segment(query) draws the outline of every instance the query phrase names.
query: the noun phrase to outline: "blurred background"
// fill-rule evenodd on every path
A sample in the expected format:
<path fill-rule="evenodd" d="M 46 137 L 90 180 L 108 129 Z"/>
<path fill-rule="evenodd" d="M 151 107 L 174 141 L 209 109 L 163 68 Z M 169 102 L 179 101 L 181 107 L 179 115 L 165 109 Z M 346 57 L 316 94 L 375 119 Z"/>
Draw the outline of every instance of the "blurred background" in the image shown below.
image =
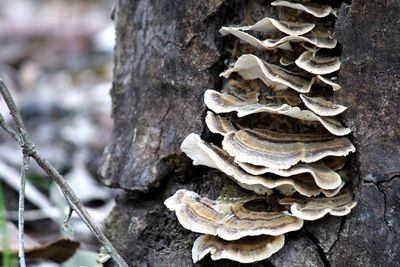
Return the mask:
<path fill-rule="evenodd" d="M 102 152 L 109 139 L 112 127 L 110 90 L 111 86 L 114 38 L 114 28 L 111 19 L 113 0 L 0 0 L 0 77 L 8 86 L 15 99 L 34 142 L 39 150 L 61 172 L 84 203 L 90 213 L 99 224 L 103 223 L 113 206 L 113 196 L 115 192 L 99 183 L 97 171 L 100 163 Z M 33 251 L 32 258 L 47 258 L 38 260 L 30 260 L 29 266 L 96 266 L 96 259 L 101 258 L 99 245 L 84 224 L 74 215 L 69 224 L 63 224 L 68 212 L 68 206 L 58 189 L 32 161 L 26 191 L 26 211 L 25 216 L 26 250 Z M 0 221 L 2 266 L 16 266 L 16 229 L 20 167 L 22 156 L 18 145 L 0 129 L 0 206 L 1 214 Z M 7 108 L 1 98 L 0 110 L 7 122 L 11 122 Z M 70 238 L 78 242 L 69 242 Z"/>

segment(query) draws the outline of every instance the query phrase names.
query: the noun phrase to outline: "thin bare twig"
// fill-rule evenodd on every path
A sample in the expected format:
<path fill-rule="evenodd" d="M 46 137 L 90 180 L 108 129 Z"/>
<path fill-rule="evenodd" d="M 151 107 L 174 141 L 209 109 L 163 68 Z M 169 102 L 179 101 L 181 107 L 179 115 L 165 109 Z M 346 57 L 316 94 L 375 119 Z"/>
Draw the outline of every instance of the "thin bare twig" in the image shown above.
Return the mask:
<path fill-rule="evenodd" d="M 20 138 L 19 134 L 14 131 L 5 121 L 2 115 L 0 113 L 0 127 L 4 129 L 16 142 L 22 146 L 22 140 Z"/>
<path fill-rule="evenodd" d="M 18 219 L 18 226 L 19 246 L 19 250 L 18 254 L 20 261 L 20 266 L 22 267 L 26 267 L 24 248 L 24 212 L 25 192 L 25 188 L 28 170 L 29 170 L 30 161 L 30 157 L 24 153 L 23 158 L 21 169 L 21 183 L 19 193 L 19 198 Z"/>
<path fill-rule="evenodd" d="M 35 146 L 27 132 L 21 116 L 13 99 L 7 87 L 0 78 L 0 91 L 7 105 L 11 115 L 17 127 L 19 134 L 15 136 L 15 132 L 10 131 L 11 128 L 4 121 L 0 121 L 0 126 L 10 134 L 21 146 L 25 155 L 31 156 L 46 173 L 60 188 L 71 207 L 88 227 L 93 233 L 108 253 L 115 261 L 119 266 L 128 267 L 127 263 L 122 258 L 98 226 L 96 225 L 91 217 L 84 207 L 82 203 L 65 180 L 51 164 L 36 150 Z"/>

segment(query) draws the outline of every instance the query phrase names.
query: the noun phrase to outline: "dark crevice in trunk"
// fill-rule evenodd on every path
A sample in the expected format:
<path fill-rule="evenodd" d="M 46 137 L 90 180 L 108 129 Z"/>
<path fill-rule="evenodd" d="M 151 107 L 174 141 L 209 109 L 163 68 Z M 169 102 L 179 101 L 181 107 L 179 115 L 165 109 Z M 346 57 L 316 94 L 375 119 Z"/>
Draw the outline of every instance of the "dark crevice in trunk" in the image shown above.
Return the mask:
<path fill-rule="evenodd" d="M 382 195 L 383 196 L 384 204 L 383 218 L 385 223 L 387 227 L 392 228 L 392 226 L 389 222 L 387 218 L 387 212 L 388 198 L 386 193 L 383 187 L 383 184 L 388 183 L 396 179 L 400 179 L 400 176 L 396 175 L 386 180 L 380 180 L 375 182 L 370 180 L 363 180 L 364 183 L 369 184 L 373 184 Z"/>
<path fill-rule="evenodd" d="M 339 229 L 337 233 L 336 234 L 336 238 L 332 245 L 328 250 L 328 253 L 333 249 L 340 240 L 341 234 L 344 228 L 345 222 L 346 224 L 346 218 L 348 217 L 341 217 L 341 220 Z"/>
<path fill-rule="evenodd" d="M 324 267 L 331 267 L 331 265 L 322 247 L 321 246 L 319 241 L 317 237 L 315 237 L 312 233 L 305 229 L 303 229 L 303 231 L 305 235 L 309 240 L 313 242 L 313 244 L 317 247 L 317 251 L 320 258 L 324 265 Z"/>

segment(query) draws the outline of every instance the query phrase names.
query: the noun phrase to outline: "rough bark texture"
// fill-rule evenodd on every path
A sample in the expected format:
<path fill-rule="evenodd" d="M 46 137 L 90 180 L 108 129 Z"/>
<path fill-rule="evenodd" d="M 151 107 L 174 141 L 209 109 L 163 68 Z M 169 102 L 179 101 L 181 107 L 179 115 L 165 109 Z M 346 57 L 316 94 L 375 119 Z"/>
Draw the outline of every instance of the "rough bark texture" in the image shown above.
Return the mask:
<path fill-rule="evenodd" d="M 117 3 L 115 15 L 118 45 L 115 51 L 115 69 L 112 93 L 113 99 L 113 115 L 115 122 L 113 142 L 110 146 L 103 169 L 107 184 L 130 190 L 148 191 L 151 187 L 157 187 L 164 175 L 174 169 L 173 155 L 179 153 L 180 144 L 185 136 L 192 131 L 201 132 L 203 128 L 202 118 L 203 112 L 202 94 L 205 89 L 215 87 L 218 80 L 215 69 L 215 64 L 219 63 L 219 51 L 214 40 L 220 24 L 214 23 L 215 19 L 211 19 L 219 5 L 218 1 L 170 1 L 126 1 L 122 0 Z M 208 24 L 210 19 L 213 23 Z"/>
<path fill-rule="evenodd" d="M 343 120 L 353 131 L 353 140 L 358 152 L 354 164 L 354 190 L 356 199 L 359 204 L 352 214 L 343 220 L 336 243 L 329 252 L 328 257 L 332 265 L 337 266 L 346 263 L 350 266 L 388 266 L 400 265 L 400 244 L 397 236 L 400 232 L 400 216 L 398 210 L 400 206 L 399 196 L 400 192 L 400 121 L 398 117 L 400 110 L 400 63 L 398 49 L 400 45 L 400 2 L 395 0 L 391 1 L 353 1 L 351 7 L 345 9 L 349 12 L 343 12 L 337 25 L 337 39 L 343 45 L 342 58 L 342 67 L 339 73 L 340 82 L 345 90 L 340 91 L 336 96 L 341 102 L 350 107 L 344 115 Z"/>
<path fill-rule="evenodd" d="M 161 203 L 179 188 L 187 188 L 212 198 L 216 197 L 225 177 L 219 172 L 201 167 L 193 167 L 190 161 L 179 152 L 180 143 L 189 132 L 202 133 L 203 137 L 209 137 L 203 123 L 205 112 L 202 96 L 205 89 L 218 87 L 218 74 L 223 68 L 223 42 L 218 33 L 220 26 L 235 22 L 234 18 L 243 17 L 244 6 L 250 1 L 210 0 L 170 0 L 156 1 L 140 0 L 136 1 L 120 0 L 116 6 L 115 20 L 117 31 L 114 80 L 112 94 L 115 125 L 112 142 L 105 152 L 102 173 L 107 184 L 124 189 L 117 200 L 117 205 L 106 224 L 108 232 L 116 246 L 132 266 L 192 266 L 191 247 L 196 235 L 182 228 L 178 223 L 174 214 L 166 209 Z M 342 121 L 353 130 L 353 140 L 357 148 L 357 154 L 351 159 L 353 188 L 358 205 L 348 217 L 327 217 L 319 221 L 307 223 L 302 231 L 286 235 L 286 246 L 268 260 L 252 265 L 254 266 L 394 266 L 400 264 L 400 243 L 396 240 L 400 229 L 400 163 L 400 121 L 398 117 L 400 110 L 400 60 L 398 50 L 400 46 L 400 2 L 376 0 L 367 1 L 353 0 L 351 5 L 342 5 L 336 25 L 336 37 L 342 45 L 342 67 L 339 73 L 339 81 L 344 89 L 335 95 L 336 100 L 348 106 Z M 229 261 L 213 262 L 208 257 L 197 266 L 240 266 Z M 269 1 L 252 1 L 266 6 Z"/>

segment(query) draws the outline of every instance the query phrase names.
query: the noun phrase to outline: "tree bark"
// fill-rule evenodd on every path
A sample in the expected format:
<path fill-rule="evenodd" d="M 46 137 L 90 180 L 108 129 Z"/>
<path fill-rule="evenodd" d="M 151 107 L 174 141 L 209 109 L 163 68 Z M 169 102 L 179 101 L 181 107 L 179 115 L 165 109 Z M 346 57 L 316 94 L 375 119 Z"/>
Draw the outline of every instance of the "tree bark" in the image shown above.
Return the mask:
<path fill-rule="evenodd" d="M 179 147 L 185 136 L 192 132 L 201 134 L 204 139 L 212 139 L 204 123 L 206 109 L 203 103 L 203 92 L 209 88 L 220 88 L 219 74 L 224 68 L 225 51 L 229 48 L 217 32 L 221 26 L 238 23 L 248 17 L 259 19 L 265 16 L 270 1 L 210 0 L 119 0 L 116 4 L 115 19 L 117 34 L 114 76 L 112 92 L 114 127 L 112 140 L 105 151 L 101 173 L 107 185 L 123 189 L 117 200 L 117 204 L 106 224 L 108 233 L 116 247 L 132 266 L 192 266 L 191 247 L 197 235 L 180 226 L 174 214 L 164 207 L 163 201 L 180 188 L 186 188 L 212 198 L 216 198 L 226 176 L 210 168 L 192 166 L 191 161 L 181 153 Z M 336 101 L 349 107 L 341 120 L 353 130 L 353 141 L 358 151 L 351 159 L 351 181 L 358 205 L 347 217 L 327 217 L 315 222 L 307 222 L 303 230 L 287 234 L 285 247 L 269 259 L 258 263 L 253 266 L 392 266 L 400 263 L 400 243 L 396 241 L 400 228 L 400 154 L 400 104 L 400 60 L 398 50 L 400 46 L 400 2 L 393 0 L 353 0 L 351 4 L 341 4 L 335 28 L 336 36 L 342 48 L 342 63 L 338 81 L 344 88 L 335 95 Z M 237 266 L 232 261 L 213 262 L 207 257 L 196 266 Z"/>

